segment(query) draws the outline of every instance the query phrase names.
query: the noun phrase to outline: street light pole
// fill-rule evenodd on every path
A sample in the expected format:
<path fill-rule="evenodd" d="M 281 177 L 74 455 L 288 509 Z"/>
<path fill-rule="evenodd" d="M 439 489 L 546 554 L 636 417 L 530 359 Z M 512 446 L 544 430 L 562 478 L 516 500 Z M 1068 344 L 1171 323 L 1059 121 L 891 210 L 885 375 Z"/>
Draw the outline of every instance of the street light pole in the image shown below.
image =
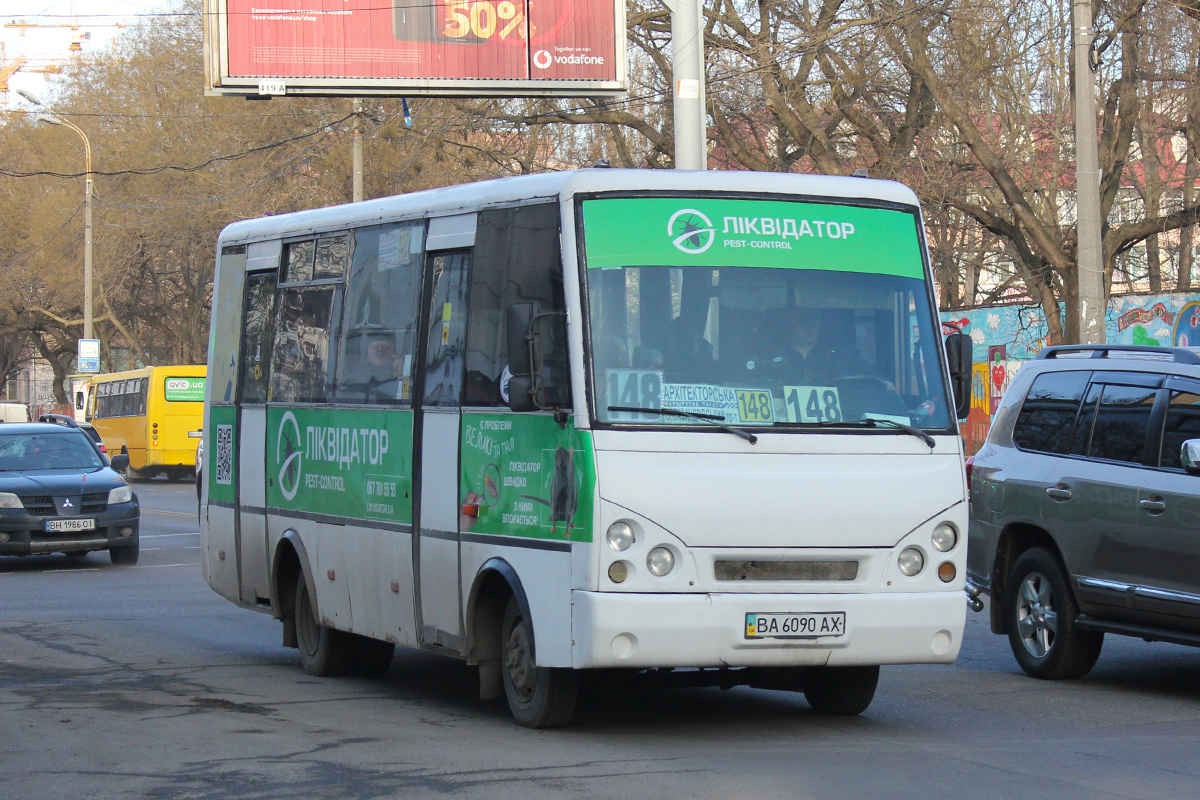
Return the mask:
<path fill-rule="evenodd" d="M 92 157 L 90 142 L 86 134 L 77 126 L 48 111 L 44 111 L 33 118 L 37 121 L 46 124 L 61 125 L 72 130 L 80 136 L 84 144 L 85 156 L 84 251 L 84 301 L 83 306 L 84 324 L 83 339 L 93 339 L 93 282 L 92 237 L 93 180 Z M 36 107 L 45 109 L 40 100 L 31 93 L 19 89 L 17 93 Z"/>
<path fill-rule="evenodd" d="M 668 0 L 671 18 L 675 168 L 682 170 L 707 170 L 707 152 L 704 53 L 704 20 L 702 0 Z"/>
<path fill-rule="evenodd" d="M 363 104 L 361 99 L 355 98 L 352 103 L 353 124 L 352 155 L 352 195 L 354 203 L 364 200 L 363 181 L 363 133 L 362 128 Z"/>
<path fill-rule="evenodd" d="M 1076 146 L 1077 288 L 1079 344 L 1105 343 L 1106 339 L 1103 256 L 1101 230 L 1100 175 L 1098 151 L 1094 70 L 1091 61 L 1091 47 L 1094 36 L 1091 0 L 1073 0 L 1075 88 L 1075 142 Z"/>

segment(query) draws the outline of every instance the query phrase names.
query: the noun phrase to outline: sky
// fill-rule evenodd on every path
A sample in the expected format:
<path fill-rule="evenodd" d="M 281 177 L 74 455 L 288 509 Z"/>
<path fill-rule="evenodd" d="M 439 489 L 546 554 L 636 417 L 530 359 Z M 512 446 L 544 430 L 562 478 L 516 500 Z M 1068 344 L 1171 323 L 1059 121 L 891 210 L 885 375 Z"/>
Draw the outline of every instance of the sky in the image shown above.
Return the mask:
<path fill-rule="evenodd" d="M 22 36 L 20 29 L 0 27 L 0 41 L 4 46 L 3 62 L 8 63 L 18 56 L 26 56 L 30 67 L 41 67 L 51 63 L 66 67 L 73 53 L 68 49 L 72 40 L 86 32 L 91 32 L 91 38 L 80 40 L 84 52 L 95 52 L 109 45 L 113 37 L 121 35 L 122 29 L 108 26 L 114 23 L 130 23 L 137 15 L 158 10 L 165 4 L 154 0 L 0 0 L 0 24 L 22 21 L 47 26 L 71 23 L 72 15 L 77 15 L 81 26 L 78 32 L 66 27 L 42 27 L 27 30 Z M 25 89 L 44 101 L 54 93 L 55 77 L 21 71 L 11 76 L 9 82 L 8 108 L 19 108 L 27 105 L 15 93 L 15 89 Z"/>

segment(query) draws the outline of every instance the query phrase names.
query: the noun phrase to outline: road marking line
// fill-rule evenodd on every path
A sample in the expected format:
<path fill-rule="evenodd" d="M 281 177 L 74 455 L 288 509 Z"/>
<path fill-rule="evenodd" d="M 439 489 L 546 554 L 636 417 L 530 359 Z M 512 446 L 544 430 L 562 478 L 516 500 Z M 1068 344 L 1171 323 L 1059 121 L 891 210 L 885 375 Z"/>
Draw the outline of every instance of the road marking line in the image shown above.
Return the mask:
<path fill-rule="evenodd" d="M 51 573 L 69 573 L 87 571 L 99 571 L 100 567 L 95 567 L 91 568 L 60 569 L 44 570 L 41 571 L 42 574 Z M 19 573 L 10 573 L 13 574 L 21 574 Z"/>
<path fill-rule="evenodd" d="M 186 536 L 195 536 L 199 535 L 199 531 L 195 532 L 164 534 L 157 534 L 141 535 L 140 539 L 164 538 Z"/>
<path fill-rule="evenodd" d="M 193 512 L 182 512 L 165 510 L 152 508 L 148 508 L 143 506 L 141 510 L 156 513 L 177 516 L 190 517 L 194 517 L 197 515 Z"/>
<path fill-rule="evenodd" d="M 190 567 L 199 566 L 199 562 L 195 562 L 191 563 L 172 564 L 154 565 L 141 565 L 130 567 L 136 569 L 157 568 L 178 567 L 182 567 L 186 566 Z"/>

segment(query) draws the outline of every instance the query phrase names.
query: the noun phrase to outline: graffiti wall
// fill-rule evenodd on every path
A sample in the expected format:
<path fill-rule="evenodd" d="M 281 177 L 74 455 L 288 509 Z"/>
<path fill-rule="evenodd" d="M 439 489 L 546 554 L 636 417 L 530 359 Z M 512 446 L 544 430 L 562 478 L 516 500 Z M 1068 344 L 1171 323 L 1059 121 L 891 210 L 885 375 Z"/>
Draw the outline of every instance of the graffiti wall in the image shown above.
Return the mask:
<path fill-rule="evenodd" d="M 1039 306 L 1025 305 L 942 312 L 941 319 L 970 335 L 974 345 L 974 368 L 971 413 L 962 426 L 968 452 L 976 452 L 985 439 L 998 401 L 1021 365 L 1048 344 L 1045 319 Z M 1107 342 L 1123 344 L 1200 347 L 1200 293 L 1174 293 L 1154 295 L 1130 295 L 1111 298 L 1106 315 Z"/>

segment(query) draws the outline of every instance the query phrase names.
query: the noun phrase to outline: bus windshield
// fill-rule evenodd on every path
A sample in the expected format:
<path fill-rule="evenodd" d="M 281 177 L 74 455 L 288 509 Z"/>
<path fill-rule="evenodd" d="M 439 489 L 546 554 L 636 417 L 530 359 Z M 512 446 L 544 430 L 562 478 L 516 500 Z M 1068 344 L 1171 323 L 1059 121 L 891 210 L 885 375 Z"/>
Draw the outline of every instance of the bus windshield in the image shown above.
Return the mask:
<path fill-rule="evenodd" d="M 718 421 L 733 425 L 789 428 L 896 423 L 924 429 L 947 430 L 952 426 L 938 348 L 940 341 L 928 292 L 914 213 L 888 209 L 798 202 L 683 198 L 624 198 L 584 201 L 591 367 L 598 421 L 647 425 L 703 425 Z M 699 418 L 653 410 L 686 412 Z"/>

